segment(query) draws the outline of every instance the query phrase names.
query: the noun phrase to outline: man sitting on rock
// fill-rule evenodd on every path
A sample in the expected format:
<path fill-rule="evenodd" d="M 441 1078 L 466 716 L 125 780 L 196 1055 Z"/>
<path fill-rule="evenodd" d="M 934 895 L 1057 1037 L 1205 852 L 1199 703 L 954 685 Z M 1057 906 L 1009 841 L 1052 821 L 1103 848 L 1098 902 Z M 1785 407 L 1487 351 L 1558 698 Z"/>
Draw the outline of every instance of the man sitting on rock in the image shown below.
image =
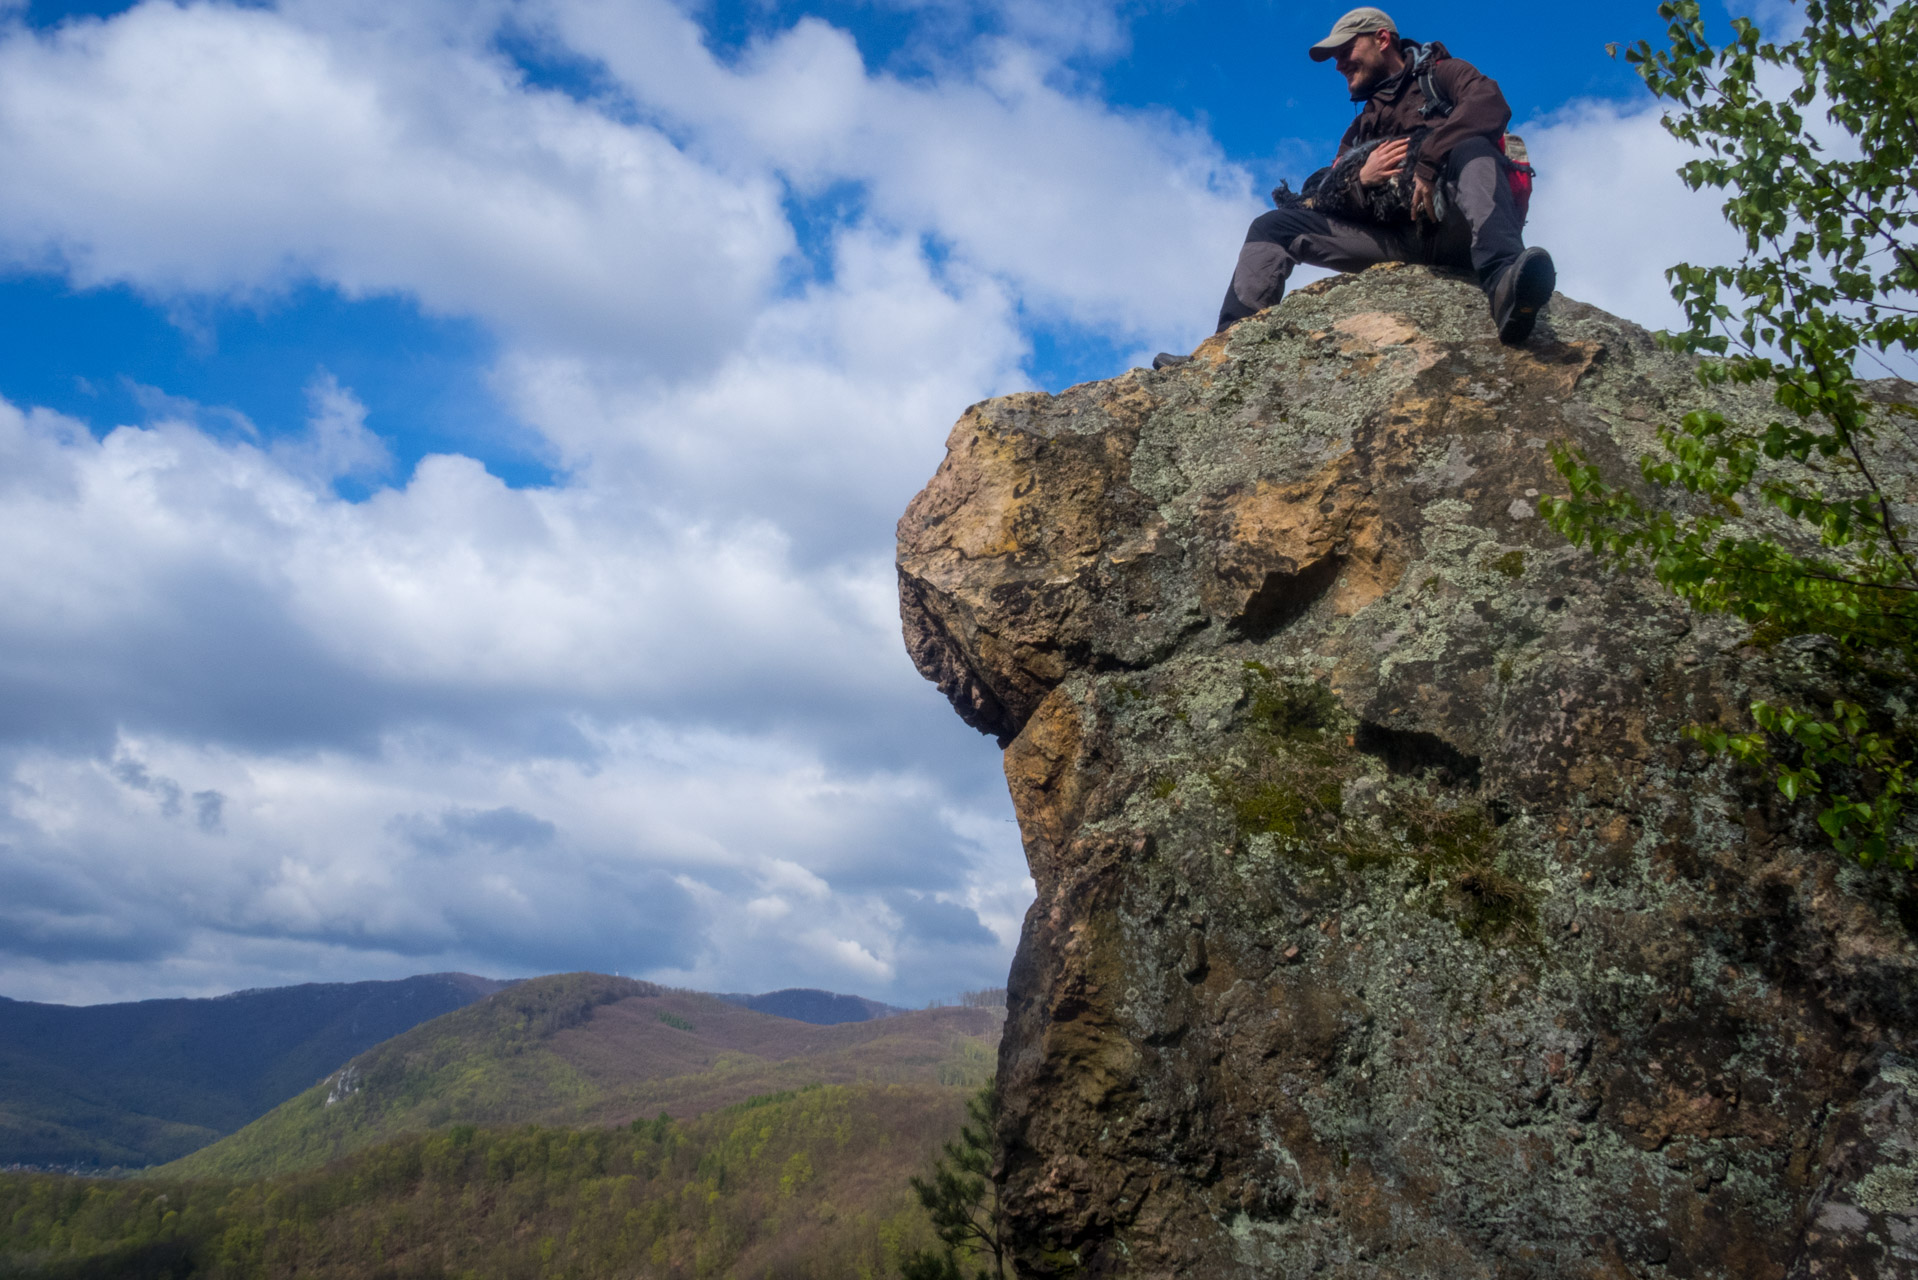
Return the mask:
<path fill-rule="evenodd" d="M 1496 83 L 1434 42 L 1424 46 L 1401 38 L 1392 19 L 1376 7 L 1349 11 L 1308 53 L 1314 61 L 1332 60 L 1363 110 L 1343 134 L 1334 166 L 1309 180 L 1302 198 L 1281 187 L 1274 195 L 1280 206 L 1252 222 L 1220 313 L 1218 331 L 1279 302 L 1295 263 L 1353 272 L 1380 262 L 1397 261 L 1470 268 L 1488 295 L 1499 339 L 1510 346 L 1524 343 L 1555 286 L 1555 270 L 1548 252 L 1522 244 L 1522 224 L 1499 143 L 1512 114 Z M 1160 354 L 1154 368 L 1183 364 L 1191 357 Z"/>

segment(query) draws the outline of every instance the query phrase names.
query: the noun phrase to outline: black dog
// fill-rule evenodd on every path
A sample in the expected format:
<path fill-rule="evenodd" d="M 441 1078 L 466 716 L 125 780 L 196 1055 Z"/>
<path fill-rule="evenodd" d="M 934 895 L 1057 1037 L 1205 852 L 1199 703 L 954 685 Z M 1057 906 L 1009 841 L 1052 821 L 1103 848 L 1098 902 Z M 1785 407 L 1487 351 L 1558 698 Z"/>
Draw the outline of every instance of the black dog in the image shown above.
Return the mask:
<path fill-rule="evenodd" d="M 1380 138 L 1348 150 L 1330 167 L 1318 171 L 1306 180 L 1302 191 L 1294 194 L 1284 182 L 1271 194 L 1277 208 L 1304 207 L 1341 219 L 1396 225 L 1411 222 L 1414 172 L 1428 128 L 1419 128 L 1409 135 L 1409 144 L 1402 170 L 1388 180 L 1367 188 L 1358 182 L 1358 174 L 1373 150 L 1390 139 Z"/>

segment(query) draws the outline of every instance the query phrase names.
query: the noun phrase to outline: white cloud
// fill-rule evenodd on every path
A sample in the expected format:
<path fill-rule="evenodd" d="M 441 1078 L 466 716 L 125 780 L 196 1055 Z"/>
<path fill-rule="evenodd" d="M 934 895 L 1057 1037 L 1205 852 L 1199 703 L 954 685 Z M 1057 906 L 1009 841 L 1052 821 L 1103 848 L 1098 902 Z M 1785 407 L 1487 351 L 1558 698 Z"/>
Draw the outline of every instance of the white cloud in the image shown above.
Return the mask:
<path fill-rule="evenodd" d="M 1228 163 L 1210 137 L 1169 115 L 1123 113 L 1054 85 L 1055 64 L 1028 46 L 1009 41 L 986 45 L 982 62 L 965 73 L 928 80 L 866 74 L 848 35 L 812 19 L 750 48 L 736 67 L 720 66 L 702 46 L 698 26 L 665 3 L 624 4 L 608 0 L 549 0 L 554 28 L 571 48 L 600 58 L 639 104 L 678 120 L 727 154 L 754 157 L 808 190 L 848 181 L 861 184 L 874 216 L 896 225 L 919 228 L 947 246 L 955 258 L 1006 279 L 1026 306 L 1126 337 L 1181 335 L 1212 321 L 1232 247 L 1257 209 L 1245 171 Z"/>
<path fill-rule="evenodd" d="M 366 406 L 331 374 L 323 372 L 307 388 L 312 413 L 305 434 L 275 442 L 269 452 L 281 466 L 293 474 L 313 482 L 324 483 L 347 478 L 374 480 L 386 475 L 394 463 L 385 441 L 366 427 Z"/>
<path fill-rule="evenodd" d="M 0 587 L 15 604 L 0 621 L 0 676 L 21 698 L 88 704 L 98 680 L 151 678 L 150 686 L 105 689 L 96 726 L 236 733 L 260 682 L 285 684 L 270 714 L 296 716 L 288 731 L 316 740 L 368 741 L 396 718 L 486 716 L 493 701 L 543 704 L 546 715 L 672 713 L 766 726 L 794 718 L 793 689 L 857 716 L 889 711 L 920 692 L 896 640 L 890 564 L 878 554 L 806 567 L 794 562 L 788 537 L 765 520 L 683 525 L 625 505 L 616 485 L 510 490 L 469 458 L 429 456 L 406 484 L 353 505 L 324 490 L 325 471 L 289 471 L 330 440 L 324 416 L 315 435 L 273 455 L 247 442 L 221 443 L 178 421 L 117 430 L 96 442 L 73 422 L 0 404 L 0 456 L 9 472 L 0 528 L 15 553 L 0 563 Z M 253 650 L 265 669 L 235 666 L 235 650 Z M 215 723 L 179 714 L 187 696 Z M 299 710 L 300 685 L 317 705 Z"/>
<path fill-rule="evenodd" d="M 996 938 L 940 951 L 937 962 L 902 942 L 883 898 L 902 877 L 933 887 L 976 879 L 995 888 L 1021 880 L 1016 840 L 985 851 L 936 818 L 934 780 L 898 773 L 835 774 L 797 746 L 652 727 L 595 740 L 591 759 L 476 756 L 467 742 L 418 734 L 390 739 L 374 755 L 265 756 L 162 739 L 121 737 L 108 762 L 41 750 L 13 754 L 11 798 L 0 818 L 11 853 L 0 871 L 0 978 L 14 994 L 48 994 L 47 961 L 90 972 L 104 988 L 140 991 L 142 965 L 166 973 L 184 952 L 244 954 L 264 939 L 292 940 L 320 953 L 321 972 L 353 972 L 355 956 L 410 957 L 413 968 L 465 963 L 517 972 L 586 967 L 701 976 L 704 985 L 869 985 L 876 976 L 906 992 L 942 993 L 953 982 L 953 963 L 990 977 L 1003 952 Z M 168 799 L 186 791 L 221 797 L 223 823 L 213 829 Z M 796 900 L 804 910 L 737 909 L 736 903 Z"/>
<path fill-rule="evenodd" d="M 307 433 L 267 444 L 241 419 L 207 435 L 204 410 L 154 391 L 148 422 L 93 436 L 72 420 L 0 404 L 0 525 L 18 552 L 0 571 L 17 607 L 0 625 L 0 682 L 13 697 L 0 765 L 6 778 L 6 991 L 21 996 L 104 998 L 450 966 L 495 973 L 592 965 L 746 989 L 801 981 L 912 1000 L 998 979 L 1010 931 L 917 942 L 888 901 L 904 888 L 1017 911 L 1030 891 L 987 747 L 956 725 L 900 653 L 888 541 L 892 518 L 934 465 L 952 410 L 1014 378 L 1023 343 L 1006 286 L 960 260 L 933 265 L 913 231 L 856 223 L 834 235 L 831 278 L 785 293 L 772 272 L 791 235 L 776 218 L 754 274 L 720 241 L 630 236 L 658 202 L 771 191 L 774 178 L 688 157 L 658 133 L 507 84 L 485 60 L 439 49 L 436 61 L 495 93 L 528 152 L 602 131 L 606 144 L 580 177 L 569 154 L 472 158 L 475 138 L 427 117 L 473 84 L 380 84 L 380 58 L 354 63 L 345 41 L 260 12 L 153 7 L 52 37 L 13 35 L 0 56 L 25 69 L 0 120 L 0 151 L 91 183 L 0 212 L 16 256 L 62 256 L 81 283 L 120 278 L 165 298 L 266 291 L 308 272 L 348 290 L 401 287 L 440 309 L 477 313 L 507 339 L 499 381 L 573 468 L 559 487 L 509 490 L 469 458 L 429 457 L 397 486 L 345 504 L 329 482 L 381 474 L 388 458 L 352 389 L 318 375 Z M 180 148 L 199 126 L 143 68 L 183 50 L 197 68 L 172 90 L 230 106 L 260 91 L 256 83 L 218 84 L 224 62 L 257 51 L 280 58 L 305 106 L 252 125 L 269 138 L 198 140 L 198 163 L 113 173 L 113 106 L 138 108 L 151 146 Z M 559 278 L 547 316 L 517 286 L 602 191 L 624 197 L 628 246 L 569 246 L 610 263 L 605 278 Z M 394 240 L 477 228 L 517 186 L 552 215 L 546 236 L 506 228 L 459 263 L 395 250 Z M 331 176 L 290 194 L 264 155 L 316 139 L 337 140 Z M 666 155 L 657 191 L 608 179 L 648 151 Z M 738 296 L 727 325 L 680 301 L 701 291 Z M 567 327 L 596 306 L 621 342 L 582 341 Z M 621 253 L 642 253 L 666 289 L 620 279 Z M 473 161 L 467 188 L 415 180 Z M 50 100 L 68 116 L 45 128 L 32 118 Z M 726 230 L 722 200 L 693 230 Z"/>
<path fill-rule="evenodd" d="M 834 238 L 835 280 L 768 303 L 710 379 L 665 384 L 632 378 L 624 369 L 579 359 L 512 357 L 504 370 L 519 409 L 571 458 L 593 460 L 593 479 L 693 517 L 768 520 L 797 542 L 804 556 L 879 551 L 888 559 L 891 529 L 905 503 L 937 466 L 956 407 L 1021 384 L 1016 369 L 1027 343 L 1016 325 L 1011 294 L 989 275 L 949 264 L 941 280 L 914 239 L 857 226 Z"/>
<path fill-rule="evenodd" d="M 19 259 L 62 262 L 80 285 L 122 281 L 161 294 L 252 294 L 314 275 L 353 295 L 406 291 L 435 311 L 475 316 L 525 344 L 674 362 L 697 358 L 748 318 L 793 242 L 767 175 L 718 172 L 687 156 L 656 130 L 624 126 L 561 95 L 522 87 L 504 62 L 451 42 L 391 49 L 310 29 L 268 10 L 150 1 L 107 22 L 73 22 L 47 34 L 16 27 L 0 40 L 0 161 L 10 176 L 0 200 L 0 244 Z"/>
<path fill-rule="evenodd" d="M 1540 172 L 1526 241 L 1550 248 L 1557 264 L 1561 292 L 1652 328 L 1683 329 L 1685 316 L 1671 296 L 1665 270 L 1678 264 L 1717 265 L 1737 262 L 1747 253 L 1744 240 L 1721 213 L 1729 192 L 1709 187 L 1693 192 L 1676 174 L 1680 166 L 1706 153 L 1673 137 L 1660 123 L 1665 104 L 1630 106 L 1584 100 L 1520 127 Z M 1858 141 L 1829 119 L 1826 99 L 1815 100 L 1805 111 L 1808 131 L 1827 155 L 1840 159 L 1857 155 Z M 1918 369 L 1918 358 L 1870 353 L 1859 362 L 1859 376 L 1911 378 Z M 1791 91 L 1792 77 L 1773 70 L 1760 75 L 1760 91 L 1776 100 Z"/>
<path fill-rule="evenodd" d="M 1586 100 L 1515 128 L 1525 139 L 1538 173 L 1526 240 L 1549 248 L 1558 267 L 1560 292 L 1651 327 L 1680 327 L 1684 316 L 1670 294 L 1663 270 L 1680 262 L 1708 264 L 1735 260 L 1743 244 L 1721 215 L 1722 193 L 1690 191 L 1677 175 L 1678 167 L 1698 154 L 1663 129 L 1656 105 L 1630 106 Z"/>
<path fill-rule="evenodd" d="M 881 557 L 800 567 L 774 525 L 675 526 L 592 485 L 510 491 L 467 458 L 429 457 L 406 485 L 355 505 L 333 496 L 299 444 L 277 455 L 244 441 L 222 443 L 175 419 L 94 439 L 70 420 L 0 404 L 0 532 L 16 552 L 0 565 L 0 587 L 14 603 L 0 623 L 0 687 L 6 694 L 4 913 L 10 956 L 0 967 L 14 994 L 64 994 L 85 969 L 102 992 L 147 994 L 184 981 L 172 961 L 281 937 L 323 949 L 306 962 L 355 977 L 354 955 L 412 968 L 463 965 L 494 972 L 577 966 L 698 973 L 712 985 L 870 985 L 880 970 L 818 940 L 822 917 L 871 956 L 902 954 L 883 895 L 901 883 L 999 896 L 1023 879 L 1011 833 L 990 847 L 938 815 L 1003 809 L 1003 799 L 940 767 L 943 740 L 989 768 L 991 751 L 955 724 L 898 651 L 890 565 Z M 718 899 L 808 896 L 804 916 L 771 933 L 728 910 L 692 911 L 675 885 L 690 878 Z M 885 961 L 885 992 L 918 999 L 951 985 L 951 952 L 939 964 Z M 339 387 L 321 386 L 315 449 L 358 424 L 357 407 Z M 991 978 L 1004 944 L 965 949 L 965 970 Z M 550 839 L 502 843 L 513 814 Z"/>

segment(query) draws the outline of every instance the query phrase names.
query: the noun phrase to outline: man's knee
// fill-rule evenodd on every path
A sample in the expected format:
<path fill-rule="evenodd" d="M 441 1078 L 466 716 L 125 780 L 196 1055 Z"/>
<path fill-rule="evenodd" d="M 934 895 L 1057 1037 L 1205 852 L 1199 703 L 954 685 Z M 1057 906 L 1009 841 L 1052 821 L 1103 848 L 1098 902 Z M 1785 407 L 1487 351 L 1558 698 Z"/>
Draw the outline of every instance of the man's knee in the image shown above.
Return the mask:
<path fill-rule="evenodd" d="M 1448 156 L 1446 194 L 1455 201 L 1454 212 L 1448 214 L 1448 227 L 1456 242 L 1447 252 L 1461 261 L 1468 259 L 1485 287 L 1491 288 L 1503 267 L 1523 250 L 1522 225 L 1510 187 L 1505 177 L 1501 153 L 1492 140 L 1481 134 L 1461 141 Z"/>
<path fill-rule="evenodd" d="M 1460 213 L 1475 227 L 1499 213 L 1512 211 L 1512 200 L 1508 183 L 1505 179 L 1502 153 L 1490 139 L 1480 135 L 1463 140 L 1453 148 L 1446 161 L 1443 184 L 1449 197 L 1456 202 Z"/>
<path fill-rule="evenodd" d="M 1293 209 L 1276 209 L 1265 213 L 1254 219 L 1249 228 L 1246 243 L 1263 242 L 1284 245 L 1294 237 L 1311 231 L 1317 223 L 1310 211 Z"/>
<path fill-rule="evenodd" d="M 1460 173 L 1469 164 L 1476 160 L 1489 160 L 1496 163 L 1501 153 L 1496 145 L 1488 138 L 1482 135 L 1474 135 L 1463 140 L 1453 147 L 1447 159 L 1447 168 L 1454 174 Z"/>

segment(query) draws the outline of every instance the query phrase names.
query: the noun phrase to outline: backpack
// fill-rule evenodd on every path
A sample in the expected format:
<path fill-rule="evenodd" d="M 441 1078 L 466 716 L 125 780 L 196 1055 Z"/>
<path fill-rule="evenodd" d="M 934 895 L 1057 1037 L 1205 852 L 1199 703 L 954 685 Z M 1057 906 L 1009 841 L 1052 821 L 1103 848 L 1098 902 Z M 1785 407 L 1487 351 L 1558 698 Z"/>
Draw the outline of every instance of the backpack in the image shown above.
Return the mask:
<path fill-rule="evenodd" d="M 1527 220 L 1535 176 L 1523 138 L 1507 132 L 1495 141 L 1502 155 L 1501 166 L 1505 171 L 1521 225 Z M 1432 56 L 1429 44 L 1417 44 L 1412 67 L 1425 102 L 1419 113 L 1426 118 L 1449 116 L 1456 105 L 1438 85 L 1434 72 L 1437 60 Z"/>

